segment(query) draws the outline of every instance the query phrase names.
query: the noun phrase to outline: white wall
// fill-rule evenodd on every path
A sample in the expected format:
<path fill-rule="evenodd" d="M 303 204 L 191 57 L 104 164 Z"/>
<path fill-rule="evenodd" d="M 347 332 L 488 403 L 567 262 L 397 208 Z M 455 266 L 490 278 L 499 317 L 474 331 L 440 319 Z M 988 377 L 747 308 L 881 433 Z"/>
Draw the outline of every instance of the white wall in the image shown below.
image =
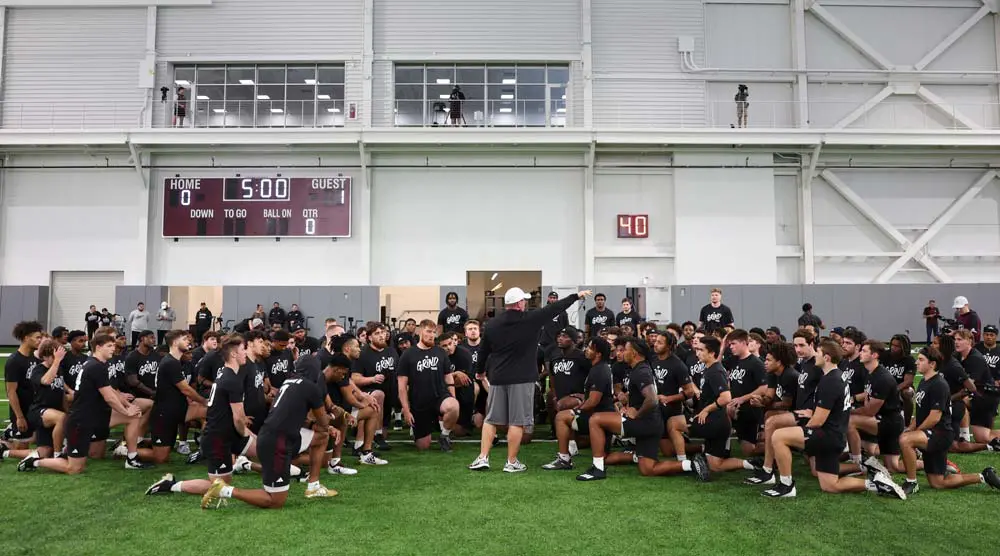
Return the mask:
<path fill-rule="evenodd" d="M 149 241 L 150 283 L 168 285 L 359 285 L 368 284 L 368 272 L 362 260 L 362 251 L 367 240 L 364 224 L 367 210 L 362 200 L 363 181 L 356 156 L 338 156 L 328 153 L 281 155 L 273 154 L 215 154 L 215 163 L 226 168 L 211 169 L 212 155 L 162 155 L 154 158 L 154 165 L 170 167 L 153 172 L 150 195 Z M 279 172 L 288 177 L 319 177 L 341 173 L 354 177 L 352 192 L 352 237 L 334 241 L 318 238 L 283 238 L 279 243 L 270 238 L 243 238 L 237 243 L 231 239 L 215 238 L 163 239 L 162 234 L 163 180 L 178 174 L 185 177 L 226 177 L 241 173 L 245 175 L 271 175 Z M 294 165 L 305 166 L 317 164 L 321 156 L 324 168 L 287 168 Z M 253 168 L 264 160 L 271 168 Z M 274 169 L 273 165 L 286 165 L 282 170 Z"/>
<path fill-rule="evenodd" d="M 141 206 L 142 187 L 134 169 L 36 169 L 4 169 L 0 242 L 3 258 L 0 267 L 0 283 L 10 285 L 49 285 L 51 271 L 123 271 L 125 285 L 145 284 L 144 206 Z M 94 166 L 104 163 L 104 158 L 60 154 L 45 156 L 18 155 L 11 158 L 10 167 L 65 166 Z M 111 158 L 110 164 L 124 164 L 124 158 Z"/>
<path fill-rule="evenodd" d="M 425 285 L 466 283 L 466 270 L 541 270 L 543 283 L 574 284 L 583 282 L 583 170 L 572 168 L 549 169 L 535 168 L 433 168 L 428 168 L 374 168 L 372 193 L 372 283 L 388 285 Z M 469 157 L 464 164 L 473 164 L 477 159 Z M 422 156 L 409 161 L 423 163 Z"/>

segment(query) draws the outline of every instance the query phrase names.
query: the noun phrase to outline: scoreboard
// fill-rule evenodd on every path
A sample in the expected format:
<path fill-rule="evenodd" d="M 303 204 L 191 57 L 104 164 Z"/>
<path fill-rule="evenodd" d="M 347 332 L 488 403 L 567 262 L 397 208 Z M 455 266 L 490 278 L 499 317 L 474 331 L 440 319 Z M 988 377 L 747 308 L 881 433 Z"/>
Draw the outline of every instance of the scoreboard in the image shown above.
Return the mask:
<path fill-rule="evenodd" d="M 163 238 L 220 237 L 304 237 L 345 238 L 351 236 L 351 207 L 352 177 L 339 175 L 326 177 L 237 177 L 216 178 L 174 177 L 164 179 L 163 220 Z"/>

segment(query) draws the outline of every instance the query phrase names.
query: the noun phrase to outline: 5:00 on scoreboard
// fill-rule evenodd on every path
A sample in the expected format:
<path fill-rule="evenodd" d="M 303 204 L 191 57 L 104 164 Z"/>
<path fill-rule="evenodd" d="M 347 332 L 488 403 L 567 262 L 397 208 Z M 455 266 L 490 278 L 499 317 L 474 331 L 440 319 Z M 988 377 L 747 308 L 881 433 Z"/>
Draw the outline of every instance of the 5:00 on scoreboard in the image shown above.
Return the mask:
<path fill-rule="evenodd" d="M 352 177 L 340 175 L 331 177 L 295 177 L 273 176 L 249 177 L 238 176 L 219 178 L 173 177 L 164 180 L 163 237 L 351 237 L 351 197 Z"/>

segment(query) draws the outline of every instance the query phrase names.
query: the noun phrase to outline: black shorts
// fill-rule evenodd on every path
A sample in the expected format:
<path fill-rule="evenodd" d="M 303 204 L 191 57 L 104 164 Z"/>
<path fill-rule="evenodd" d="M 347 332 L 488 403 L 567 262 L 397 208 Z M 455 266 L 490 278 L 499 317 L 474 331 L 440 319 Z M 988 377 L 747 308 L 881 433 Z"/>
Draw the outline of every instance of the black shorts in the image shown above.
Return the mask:
<path fill-rule="evenodd" d="M 71 458 L 84 458 L 88 457 L 90 444 L 94 435 L 94 431 L 95 427 L 87 423 L 77 422 L 71 419 L 66 424 L 65 438 L 67 444 L 65 454 Z"/>
<path fill-rule="evenodd" d="M 473 418 L 475 411 L 475 389 L 474 385 L 470 383 L 470 385 L 465 387 L 456 387 L 456 399 L 458 400 L 460 411 L 457 423 L 467 431 L 471 431 L 474 427 Z"/>
<path fill-rule="evenodd" d="M 478 395 L 476 396 L 474 409 L 475 413 L 485 416 L 487 406 L 488 392 L 487 390 L 480 381 L 480 387 Z"/>
<path fill-rule="evenodd" d="M 250 441 L 249 437 L 228 438 L 224 436 L 212 434 L 207 434 L 202 437 L 201 451 L 206 460 L 208 468 L 208 474 L 214 476 L 222 476 L 232 474 L 234 456 L 243 455 L 248 447 Z"/>
<path fill-rule="evenodd" d="M 259 435 L 260 431 L 263 426 L 264 422 L 267 419 L 268 411 L 266 407 L 264 410 L 258 411 L 250 415 L 253 419 L 252 423 L 249 427 L 250 431 L 255 435 Z"/>
<path fill-rule="evenodd" d="M 173 447 L 176 441 L 179 428 L 184 423 L 184 415 L 179 415 L 167 413 L 158 413 L 153 416 L 150 425 L 150 432 L 152 443 L 154 447 L 161 447 L 165 446 L 169 448 Z"/>
<path fill-rule="evenodd" d="M 675 404 L 666 405 L 660 404 L 659 408 L 663 419 L 665 425 L 672 417 L 684 415 L 682 403 L 673 403 Z"/>
<path fill-rule="evenodd" d="M 1000 402 L 1000 398 L 991 397 L 987 397 L 976 395 L 972 400 L 969 407 L 970 421 L 971 426 L 983 427 L 993 429 L 993 424 L 997 413 L 998 405 Z"/>
<path fill-rule="evenodd" d="M 11 439 L 15 441 L 28 441 L 34 432 L 34 427 L 28 419 L 28 415 L 25 413 L 25 418 L 28 426 L 28 430 L 23 432 L 18 430 L 16 424 L 16 416 L 12 407 L 9 410 L 9 415 L 11 434 Z M 25 400 L 20 400 L 22 411 L 27 411 L 31 403 L 30 398 L 25 404 Z"/>
<path fill-rule="evenodd" d="M 956 400 L 951 402 L 952 406 L 952 422 L 957 430 L 958 429 L 962 420 L 965 416 L 967 408 L 963 400 Z"/>
<path fill-rule="evenodd" d="M 53 428 L 46 428 L 44 425 L 43 414 L 49 408 L 31 408 L 26 416 L 29 424 L 35 433 L 35 441 L 38 447 L 44 447 L 53 448 L 53 435 L 52 437 Z"/>
<path fill-rule="evenodd" d="M 258 437 L 258 456 L 262 468 L 261 472 L 264 491 L 271 493 L 285 492 L 289 489 L 290 481 L 290 468 L 293 457 L 298 454 L 301 442 L 301 438 L 298 431 L 292 434 L 282 431 L 273 432 L 265 428 Z"/>
<path fill-rule="evenodd" d="M 763 422 L 763 412 L 758 408 L 752 408 L 748 404 L 740 407 L 737 414 L 737 419 L 733 421 L 733 427 L 736 433 L 738 441 L 753 444 L 758 443 L 758 438 Z"/>
<path fill-rule="evenodd" d="M 704 450 L 706 454 L 720 458 L 726 458 L 730 455 L 729 444 L 729 440 L 731 429 L 731 423 L 728 417 L 724 417 L 709 418 L 705 424 L 698 423 L 696 419 L 692 419 L 688 424 L 689 429 L 688 433 L 691 438 L 700 438 L 704 440 Z"/>
<path fill-rule="evenodd" d="M 947 455 L 956 437 L 954 432 L 938 428 L 923 432 L 928 438 L 927 445 L 923 452 L 924 472 L 928 475 L 945 475 L 947 467 Z"/>
<path fill-rule="evenodd" d="M 622 417 L 622 438 L 635 438 L 635 454 L 641 457 L 657 460 L 659 452 L 659 442 L 663 434 L 663 423 L 661 418 L 646 418 L 635 420 Z"/>
<path fill-rule="evenodd" d="M 410 409 L 414 418 L 413 433 L 414 440 L 429 436 L 436 430 L 440 430 L 440 407 L 445 398 L 443 398 L 432 404 L 426 407 Z"/>
<path fill-rule="evenodd" d="M 110 422 L 112 415 L 112 410 L 108 407 L 107 410 L 96 422 L 97 423 L 92 429 L 91 442 L 97 442 L 106 441 L 110 436 Z"/>
<path fill-rule="evenodd" d="M 889 455 L 901 455 L 899 437 L 904 432 L 905 427 L 902 416 L 893 416 L 880 419 L 878 422 L 878 430 L 877 441 L 879 448 L 880 455 L 884 456 Z"/>
<path fill-rule="evenodd" d="M 815 459 L 815 465 L 817 472 L 833 474 L 839 474 L 840 466 L 840 458 L 846 444 L 846 438 L 842 435 L 830 434 L 821 429 L 812 429 L 801 426 L 805 440 L 805 454 Z"/>

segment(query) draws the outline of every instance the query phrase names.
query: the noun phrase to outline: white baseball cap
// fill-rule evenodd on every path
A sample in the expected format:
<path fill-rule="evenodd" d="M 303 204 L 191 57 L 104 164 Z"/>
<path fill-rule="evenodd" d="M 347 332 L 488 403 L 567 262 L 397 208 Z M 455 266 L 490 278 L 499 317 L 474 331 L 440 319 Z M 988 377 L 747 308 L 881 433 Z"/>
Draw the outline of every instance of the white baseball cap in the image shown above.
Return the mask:
<path fill-rule="evenodd" d="M 953 305 L 953 309 L 958 309 L 963 307 L 969 304 L 969 302 L 967 298 L 963 296 L 959 296 L 954 299 Z"/>
<path fill-rule="evenodd" d="M 531 298 L 530 294 L 525 293 L 521 288 L 515 287 L 508 289 L 504 295 L 504 301 L 505 305 L 513 305 L 523 300 L 527 300 Z"/>
<path fill-rule="evenodd" d="M 161 309 L 165 309 L 168 307 L 168 303 L 165 301 L 164 300 L 161 304 Z"/>

